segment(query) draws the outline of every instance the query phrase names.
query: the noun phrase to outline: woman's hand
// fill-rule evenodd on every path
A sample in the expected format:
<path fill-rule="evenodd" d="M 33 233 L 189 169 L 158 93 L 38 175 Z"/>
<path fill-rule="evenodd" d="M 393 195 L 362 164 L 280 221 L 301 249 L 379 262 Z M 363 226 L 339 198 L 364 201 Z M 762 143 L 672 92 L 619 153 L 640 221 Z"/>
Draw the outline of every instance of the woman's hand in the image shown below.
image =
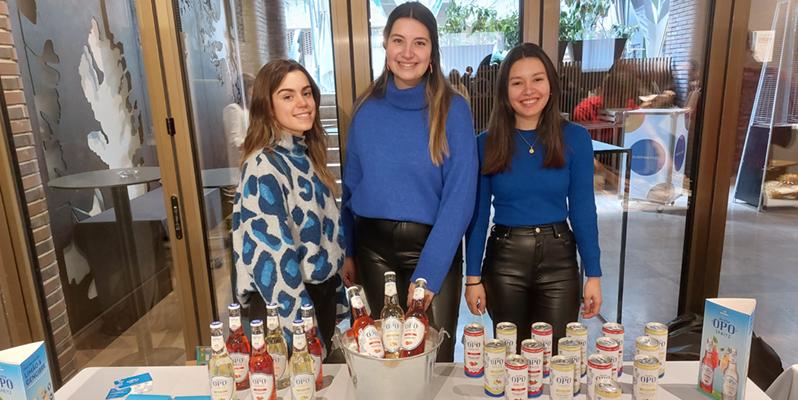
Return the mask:
<path fill-rule="evenodd" d="M 583 303 L 582 317 L 585 319 L 591 318 L 595 316 L 599 313 L 602 302 L 601 286 L 600 277 L 588 277 L 583 290 Z"/>
<path fill-rule="evenodd" d="M 484 313 L 486 308 L 486 296 L 484 287 L 482 283 L 475 285 L 466 285 L 465 290 L 465 296 L 468 307 L 471 313 L 475 315 L 480 315 Z M 466 276 L 466 284 L 476 283 L 481 281 L 481 276 Z"/>
<path fill-rule="evenodd" d="M 407 306 L 408 310 L 411 306 L 413 301 L 413 293 L 416 286 L 414 282 L 411 282 L 409 285 L 407 299 Z M 426 288 L 425 292 L 424 305 L 424 310 L 426 311 L 431 303 L 433 298 L 435 294 Z"/>
<path fill-rule="evenodd" d="M 343 268 L 342 266 L 341 276 L 346 287 L 350 287 L 355 283 L 356 277 L 356 267 L 354 261 L 352 257 L 346 257 L 344 261 Z"/>

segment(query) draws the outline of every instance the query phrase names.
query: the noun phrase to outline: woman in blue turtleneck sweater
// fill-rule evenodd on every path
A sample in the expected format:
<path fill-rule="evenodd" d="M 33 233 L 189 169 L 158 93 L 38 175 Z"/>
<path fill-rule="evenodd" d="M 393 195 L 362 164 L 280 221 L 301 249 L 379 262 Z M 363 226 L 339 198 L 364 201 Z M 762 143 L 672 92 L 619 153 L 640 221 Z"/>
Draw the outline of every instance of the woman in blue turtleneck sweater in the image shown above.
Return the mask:
<path fill-rule="evenodd" d="M 509 321 L 518 325 L 518 343 L 530 336 L 530 324 L 540 321 L 553 324 L 555 352 L 557 339 L 565 335 L 566 324 L 577 320 L 580 303 L 580 277 L 576 254 L 578 249 L 587 279 L 583 291 L 583 318 L 597 315 L 601 305 L 600 268 L 596 209 L 593 186 L 593 156 L 591 139 L 585 129 L 562 119 L 558 107 L 560 92 L 559 79 L 551 61 L 538 45 L 526 43 L 512 49 L 501 64 L 495 102 L 487 131 L 477 139 L 482 172 L 478 183 L 477 204 L 466 238 L 467 272 L 466 299 L 472 313 L 482 312 L 486 307 L 494 322 Z M 485 244 L 492 204 L 494 211 L 494 224 L 486 249 Z"/>
<path fill-rule="evenodd" d="M 465 100 L 452 90 L 441 70 L 436 19 L 427 8 L 414 1 L 399 6 L 389 15 L 384 32 L 385 70 L 360 98 L 349 131 L 343 179 L 343 212 L 347 243 L 347 257 L 343 273 L 345 282 L 350 285 L 356 276 L 363 285 L 374 316 L 378 317 L 383 305 L 384 272 L 396 272 L 400 304 L 409 304 L 417 277 L 427 280 L 425 303 L 431 323 L 453 334 L 456 328 L 462 277 L 461 241 L 473 211 L 478 170 L 476 143 L 470 110 Z M 454 340 L 446 339 L 438 353 L 438 361 L 453 361 Z"/>

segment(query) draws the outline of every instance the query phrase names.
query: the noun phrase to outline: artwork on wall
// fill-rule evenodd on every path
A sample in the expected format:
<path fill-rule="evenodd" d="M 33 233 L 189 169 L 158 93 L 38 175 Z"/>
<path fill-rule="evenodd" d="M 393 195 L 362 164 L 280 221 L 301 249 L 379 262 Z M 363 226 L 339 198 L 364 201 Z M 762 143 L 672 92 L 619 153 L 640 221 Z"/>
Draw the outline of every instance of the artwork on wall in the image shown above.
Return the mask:
<path fill-rule="evenodd" d="M 89 262 L 91 249 L 80 245 L 75 233 L 77 225 L 111 207 L 109 189 L 63 190 L 51 189 L 46 185 L 48 180 L 77 173 L 102 169 L 157 165 L 153 142 L 136 17 L 133 3 L 102 0 L 20 0 L 9 3 L 12 27 L 23 77 L 23 85 L 29 108 L 46 195 L 54 246 L 72 331 L 79 332 L 93 322 L 104 311 L 97 294 L 94 269 L 98 267 Z M 136 197 L 146 192 L 146 187 L 130 187 L 130 197 Z"/>

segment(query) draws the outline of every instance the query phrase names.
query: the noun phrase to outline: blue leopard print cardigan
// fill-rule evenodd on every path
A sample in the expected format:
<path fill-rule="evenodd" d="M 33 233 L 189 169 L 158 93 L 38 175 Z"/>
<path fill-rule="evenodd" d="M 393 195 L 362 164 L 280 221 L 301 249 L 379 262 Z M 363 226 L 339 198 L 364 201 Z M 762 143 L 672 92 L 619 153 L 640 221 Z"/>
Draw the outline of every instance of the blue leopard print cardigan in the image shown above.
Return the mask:
<path fill-rule="evenodd" d="M 259 293 L 267 303 L 280 304 L 280 323 L 290 349 L 291 337 L 291 323 L 300 316 L 301 304 L 312 304 L 304 283 L 318 284 L 332 278 L 340 281 L 336 301 L 339 320 L 348 312 L 342 281 L 338 275 L 344 262 L 344 240 L 339 208 L 330 190 L 322 183 L 307 154 L 304 139 L 285 133 L 272 151 L 265 150 L 252 155 L 243 163 L 241 179 L 234 198 L 232 222 L 233 234 L 233 256 L 236 269 L 235 293 L 242 306 L 247 307 L 251 295 Z"/>

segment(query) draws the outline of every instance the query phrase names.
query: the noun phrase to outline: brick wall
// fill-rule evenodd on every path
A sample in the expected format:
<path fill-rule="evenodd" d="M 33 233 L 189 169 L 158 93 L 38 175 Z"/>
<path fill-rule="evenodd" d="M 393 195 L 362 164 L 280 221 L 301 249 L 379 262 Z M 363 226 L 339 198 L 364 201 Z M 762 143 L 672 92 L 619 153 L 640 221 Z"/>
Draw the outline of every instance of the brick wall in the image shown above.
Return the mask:
<path fill-rule="evenodd" d="M 42 185 L 42 177 L 29 115 L 23 90 L 16 50 L 12 36 L 7 1 L 0 0 L 0 79 L 11 125 L 11 132 L 19 166 L 26 205 L 30 219 L 29 226 L 32 231 L 35 248 L 34 252 L 42 281 L 38 283 L 42 286 L 47 308 L 45 318 L 49 321 L 55 350 L 57 355 L 57 366 L 51 366 L 53 371 L 58 370 L 64 382 L 76 373 L 75 356 L 75 349 L 69 323 L 51 232 L 45 191 Z"/>
<path fill-rule="evenodd" d="M 709 25 L 707 9 L 710 5 L 708 1 L 682 0 L 671 0 L 668 30 L 666 34 L 664 49 L 664 55 L 672 58 L 675 90 L 677 94 L 678 104 L 683 104 L 687 97 L 688 91 L 688 85 L 691 66 L 691 61 L 695 61 L 699 72 L 703 71 L 704 58 L 709 51 L 706 47 L 707 29 Z"/>

